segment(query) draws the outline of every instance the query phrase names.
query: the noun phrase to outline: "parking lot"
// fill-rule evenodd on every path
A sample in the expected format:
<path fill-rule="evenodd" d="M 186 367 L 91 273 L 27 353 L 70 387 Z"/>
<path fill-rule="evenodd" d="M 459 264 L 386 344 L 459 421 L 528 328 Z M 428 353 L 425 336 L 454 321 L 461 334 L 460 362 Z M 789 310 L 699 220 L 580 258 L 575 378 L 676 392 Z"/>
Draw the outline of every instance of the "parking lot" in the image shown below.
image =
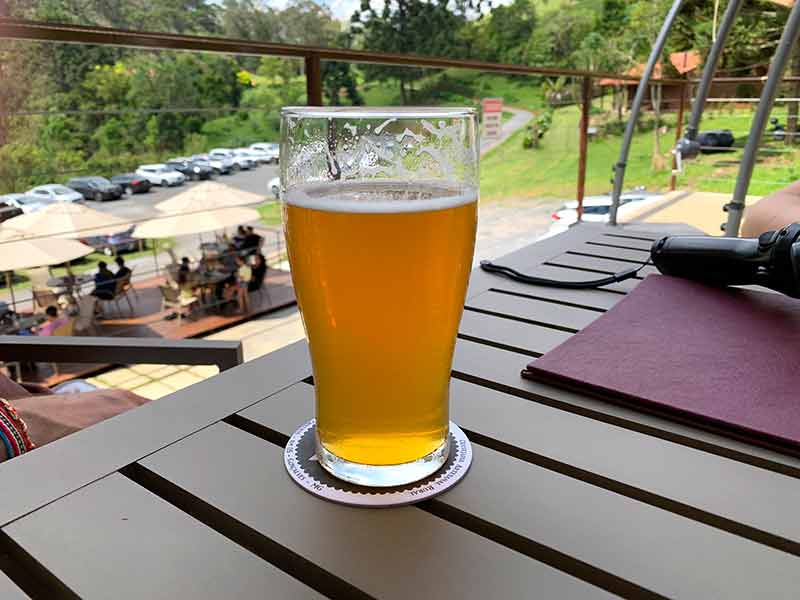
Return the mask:
<path fill-rule="evenodd" d="M 121 200 L 103 202 L 87 201 L 86 205 L 95 209 L 112 214 L 125 220 L 134 221 L 150 218 L 158 213 L 154 205 L 198 185 L 198 182 L 188 182 L 179 186 L 163 188 L 155 186 L 147 193 L 124 196 Z M 241 171 L 228 175 L 220 175 L 215 177 L 216 182 L 253 193 L 263 195 L 265 200 L 275 199 L 268 187 L 268 182 L 273 178 L 278 176 L 279 168 L 273 165 L 263 165 L 251 170 Z"/>

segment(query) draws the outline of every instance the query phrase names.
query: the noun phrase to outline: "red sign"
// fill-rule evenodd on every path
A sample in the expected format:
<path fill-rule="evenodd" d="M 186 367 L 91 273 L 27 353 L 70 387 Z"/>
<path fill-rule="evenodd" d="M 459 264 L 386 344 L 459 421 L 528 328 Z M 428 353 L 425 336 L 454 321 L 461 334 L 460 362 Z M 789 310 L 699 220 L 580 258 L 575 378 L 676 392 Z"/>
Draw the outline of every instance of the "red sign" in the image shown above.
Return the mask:
<path fill-rule="evenodd" d="M 503 102 L 502 98 L 486 98 L 482 100 L 482 105 L 483 113 L 502 113 Z"/>

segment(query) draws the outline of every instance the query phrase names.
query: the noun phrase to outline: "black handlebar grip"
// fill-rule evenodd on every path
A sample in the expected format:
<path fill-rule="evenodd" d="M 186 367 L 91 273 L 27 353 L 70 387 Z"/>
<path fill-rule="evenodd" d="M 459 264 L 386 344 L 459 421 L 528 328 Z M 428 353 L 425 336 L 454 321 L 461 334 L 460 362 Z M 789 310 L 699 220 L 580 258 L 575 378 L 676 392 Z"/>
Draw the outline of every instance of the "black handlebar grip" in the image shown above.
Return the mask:
<path fill-rule="evenodd" d="M 674 236 L 663 238 L 654 242 L 651 248 L 651 260 L 662 274 L 688 278 L 719 286 L 751 284 L 756 281 L 760 268 L 769 262 L 769 253 L 760 248 L 758 239 L 750 239 L 701 236 Z"/>

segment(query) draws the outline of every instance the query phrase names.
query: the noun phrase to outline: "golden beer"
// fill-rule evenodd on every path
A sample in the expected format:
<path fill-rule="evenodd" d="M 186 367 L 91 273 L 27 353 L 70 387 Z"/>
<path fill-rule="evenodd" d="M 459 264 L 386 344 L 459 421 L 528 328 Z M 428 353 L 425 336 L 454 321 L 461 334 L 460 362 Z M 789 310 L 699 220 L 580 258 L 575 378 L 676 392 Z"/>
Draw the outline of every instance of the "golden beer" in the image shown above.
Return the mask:
<path fill-rule="evenodd" d="M 448 397 L 451 363 L 473 255 L 477 216 L 477 194 L 473 189 L 446 185 L 375 180 L 357 183 L 334 182 L 305 186 L 289 191 L 284 202 L 284 224 L 295 290 L 309 341 L 314 371 L 318 439 L 327 451 L 344 460 L 365 465 L 397 465 L 418 460 L 444 447 L 448 432 Z"/>

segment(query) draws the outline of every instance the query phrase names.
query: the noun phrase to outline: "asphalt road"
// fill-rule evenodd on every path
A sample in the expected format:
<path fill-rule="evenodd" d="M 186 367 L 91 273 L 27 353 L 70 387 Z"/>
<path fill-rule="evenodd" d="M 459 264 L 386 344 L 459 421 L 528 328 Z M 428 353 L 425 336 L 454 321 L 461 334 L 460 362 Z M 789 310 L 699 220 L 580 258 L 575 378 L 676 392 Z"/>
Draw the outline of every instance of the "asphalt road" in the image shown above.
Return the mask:
<path fill-rule="evenodd" d="M 120 200 L 103 202 L 86 201 L 86 205 L 94 209 L 109 213 L 125 220 L 135 221 L 150 218 L 159 212 L 154 208 L 156 204 L 196 186 L 199 182 L 187 182 L 180 186 L 163 188 L 155 185 L 148 193 L 125 196 Z M 270 180 L 278 175 L 279 171 L 278 166 L 268 165 L 262 165 L 252 170 L 239 172 L 234 174 L 216 176 L 215 181 L 242 190 L 263 195 L 266 200 L 274 198 L 267 185 Z"/>

